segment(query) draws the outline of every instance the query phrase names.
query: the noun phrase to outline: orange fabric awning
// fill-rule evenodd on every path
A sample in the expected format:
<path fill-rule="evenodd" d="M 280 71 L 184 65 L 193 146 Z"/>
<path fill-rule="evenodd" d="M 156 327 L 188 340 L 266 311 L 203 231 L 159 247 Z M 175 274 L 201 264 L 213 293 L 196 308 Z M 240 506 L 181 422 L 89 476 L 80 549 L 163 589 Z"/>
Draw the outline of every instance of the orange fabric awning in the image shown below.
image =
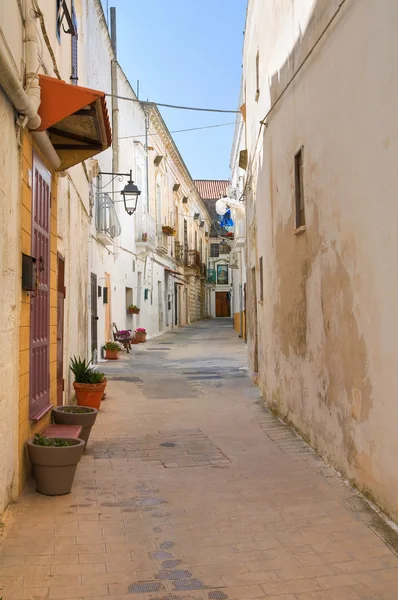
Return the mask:
<path fill-rule="evenodd" d="M 105 93 L 98 91 L 65 83 L 61 80 L 43 75 L 39 75 L 41 91 L 41 103 L 38 112 L 42 122 L 40 127 L 37 131 L 47 130 L 51 141 L 62 163 L 58 170 L 64 170 L 92 157 L 110 147 L 112 141 L 111 130 L 105 98 Z"/>

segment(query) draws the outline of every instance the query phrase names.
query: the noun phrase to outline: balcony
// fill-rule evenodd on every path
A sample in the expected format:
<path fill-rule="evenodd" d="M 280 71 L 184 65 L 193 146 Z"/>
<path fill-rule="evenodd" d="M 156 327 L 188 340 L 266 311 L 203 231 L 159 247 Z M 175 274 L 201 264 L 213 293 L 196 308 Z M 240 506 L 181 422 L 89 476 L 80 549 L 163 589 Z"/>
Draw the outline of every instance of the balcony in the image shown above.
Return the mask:
<path fill-rule="evenodd" d="M 214 269 L 208 269 L 207 272 L 207 283 L 212 284 L 216 284 L 216 270 Z"/>
<path fill-rule="evenodd" d="M 137 213 L 135 216 L 135 236 L 136 244 L 138 248 L 143 248 L 147 247 L 154 248 L 156 247 L 156 224 L 155 220 L 152 216 L 147 213 Z"/>
<path fill-rule="evenodd" d="M 189 250 L 188 253 L 188 267 L 189 267 L 200 270 L 201 268 L 201 256 L 199 251 L 195 250 Z"/>
<path fill-rule="evenodd" d="M 104 245 L 109 246 L 113 245 L 115 238 L 121 235 L 121 226 L 118 218 L 113 200 L 109 194 L 105 193 L 97 193 L 96 198 L 95 223 L 96 225 L 97 239 L 101 241 Z"/>
<path fill-rule="evenodd" d="M 176 261 L 177 262 L 183 264 L 184 262 L 184 255 L 183 246 L 179 241 L 175 241 L 174 246 L 174 257 Z"/>
<path fill-rule="evenodd" d="M 157 242 L 156 247 L 157 251 L 161 254 L 167 254 L 168 252 L 168 239 L 169 239 L 167 234 L 163 233 L 162 228 L 160 227 L 157 232 Z"/>

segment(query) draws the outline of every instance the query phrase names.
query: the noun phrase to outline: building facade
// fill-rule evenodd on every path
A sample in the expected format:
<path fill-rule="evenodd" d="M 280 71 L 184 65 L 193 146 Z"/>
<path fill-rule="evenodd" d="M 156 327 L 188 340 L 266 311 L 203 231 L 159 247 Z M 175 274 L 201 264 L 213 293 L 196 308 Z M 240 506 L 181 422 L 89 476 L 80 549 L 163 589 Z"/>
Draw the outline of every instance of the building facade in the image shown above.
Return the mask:
<path fill-rule="evenodd" d="M 398 290 L 396 270 L 398 208 L 394 197 L 397 132 L 395 125 L 398 88 L 395 76 L 395 28 L 398 21 L 398 4 L 392 0 L 383 3 L 383 12 L 373 1 L 310 0 L 285 2 L 249 0 L 243 59 L 243 103 L 247 165 L 244 189 L 247 221 L 247 332 L 251 367 L 269 406 L 301 431 L 312 445 L 390 515 L 397 519 L 398 476 L 395 464 L 398 440 L 391 428 L 395 420 L 397 387 L 394 377 Z"/>
<path fill-rule="evenodd" d="M 228 232 L 220 226 L 220 217 L 217 213 L 215 207 L 217 200 L 227 196 L 230 189 L 230 180 L 194 180 L 200 195 L 208 210 L 211 220 L 208 270 L 207 275 L 207 291 L 209 312 L 208 316 L 215 318 L 229 318 L 233 316 L 233 273 L 231 263 L 231 246 L 234 234 Z"/>
<path fill-rule="evenodd" d="M 0 149 L 0 277 L 1 293 L 0 330 L 4 346 L 0 366 L 3 383 L 0 393 L 0 512 L 23 488 L 31 471 L 24 444 L 34 433 L 42 431 L 50 421 L 52 406 L 70 401 L 73 392 L 68 362 L 73 355 L 99 359 L 104 342 L 113 338 L 114 324 L 120 329 L 146 328 L 150 336 L 205 316 L 205 281 L 210 219 L 186 167 L 156 107 L 140 103 L 118 63 L 116 37 L 110 35 L 100 0 L 43 1 L 27 0 L 0 4 L 0 118 L 3 140 Z M 132 217 L 126 213 L 120 192 L 131 176 L 141 191 L 136 213 Z M 127 314 L 130 303 L 142 309 L 137 317 Z M 156 156 L 164 157 L 158 165 Z"/>

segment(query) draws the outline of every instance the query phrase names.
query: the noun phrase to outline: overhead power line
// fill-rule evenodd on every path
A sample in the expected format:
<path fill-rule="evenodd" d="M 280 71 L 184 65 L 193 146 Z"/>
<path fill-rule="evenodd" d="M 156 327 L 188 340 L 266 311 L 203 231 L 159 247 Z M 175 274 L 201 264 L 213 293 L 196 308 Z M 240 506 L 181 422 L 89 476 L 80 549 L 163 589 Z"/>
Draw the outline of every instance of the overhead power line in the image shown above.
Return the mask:
<path fill-rule="evenodd" d="M 235 121 L 230 123 L 218 124 L 214 125 L 199 127 L 184 129 L 178 130 L 174 130 L 170 132 L 171 134 L 183 132 L 188 132 L 207 129 L 223 127 L 228 126 L 235 125 Z M 128 139 L 133 138 L 146 137 L 146 134 L 141 134 L 137 135 L 134 135 L 119 137 L 119 139 Z M 150 136 L 158 135 L 162 135 L 159 133 L 149 133 Z"/>
<path fill-rule="evenodd" d="M 150 104 L 154 104 L 158 106 L 182 110 L 198 111 L 203 112 L 225 113 L 232 114 L 238 114 L 241 112 L 237 110 L 218 109 L 212 108 L 204 108 L 192 107 L 176 105 L 154 102 L 147 102 Z M 108 94 L 104 94 L 109 97 L 113 97 L 118 99 L 127 101 L 141 103 L 140 100 L 122 96 L 106 93 Z"/>

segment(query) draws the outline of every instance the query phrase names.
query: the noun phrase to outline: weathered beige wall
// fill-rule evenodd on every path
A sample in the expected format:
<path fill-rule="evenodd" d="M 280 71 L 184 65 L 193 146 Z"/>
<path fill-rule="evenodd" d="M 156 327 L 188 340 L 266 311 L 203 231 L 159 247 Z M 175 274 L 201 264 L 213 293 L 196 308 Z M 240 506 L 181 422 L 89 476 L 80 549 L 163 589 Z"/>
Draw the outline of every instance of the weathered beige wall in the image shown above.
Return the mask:
<path fill-rule="evenodd" d="M 14 478 L 16 467 L 18 401 L 19 341 L 19 301 L 21 285 L 20 274 L 20 233 L 19 229 L 20 211 L 20 159 L 16 141 L 13 109 L 0 89 L 0 128 L 2 139 L 0 147 L 0 309 L 0 375 L 1 382 L 0 393 L 0 514 L 12 498 Z"/>
<path fill-rule="evenodd" d="M 264 258 L 264 303 L 257 302 L 258 325 L 259 383 L 268 404 L 301 430 L 309 441 L 393 517 L 398 518 L 397 424 L 396 335 L 398 328 L 398 304 L 396 158 L 398 149 L 396 55 L 396 31 L 398 23 L 398 3 L 392 0 L 383 1 L 383 10 L 371 0 L 348 1 L 306 65 L 267 120 L 254 164 L 253 190 L 248 194 L 249 280 L 251 267 L 257 267 L 257 297 L 259 293 L 258 260 Z M 336 8 L 339 2 L 270 2 L 266 10 L 261 0 L 250 1 L 248 29 L 256 34 L 250 39 L 247 33 L 245 52 L 247 127 L 249 156 L 253 157 L 257 123 L 273 104 Z M 294 154 L 303 144 L 306 232 L 294 236 Z M 260 51 L 262 85 L 259 102 L 254 101 L 253 72 L 258 47 Z M 253 366 L 255 325 L 252 311 L 248 311 L 251 359 Z M 266 47 L 262 53 L 261 30 L 266 27 Z"/>

